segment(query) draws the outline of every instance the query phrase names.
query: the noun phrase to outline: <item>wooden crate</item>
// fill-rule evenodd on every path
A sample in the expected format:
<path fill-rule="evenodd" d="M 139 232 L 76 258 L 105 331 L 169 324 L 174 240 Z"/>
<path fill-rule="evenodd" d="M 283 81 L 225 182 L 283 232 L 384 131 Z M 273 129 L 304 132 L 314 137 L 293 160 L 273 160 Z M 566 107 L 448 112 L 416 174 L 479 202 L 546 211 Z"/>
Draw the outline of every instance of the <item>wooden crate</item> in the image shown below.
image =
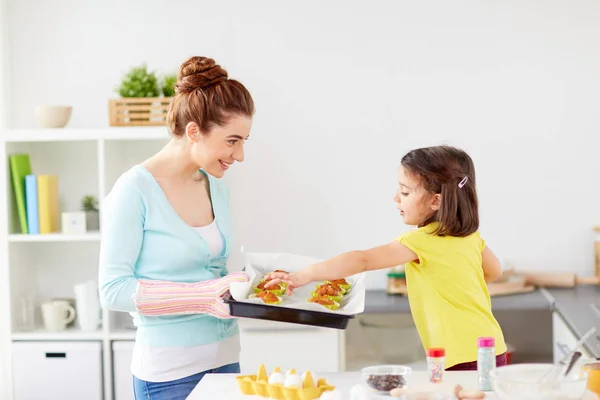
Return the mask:
<path fill-rule="evenodd" d="M 109 100 L 109 112 L 110 126 L 161 126 L 165 125 L 166 117 L 169 105 L 172 97 L 155 97 L 153 98 L 122 98 Z"/>

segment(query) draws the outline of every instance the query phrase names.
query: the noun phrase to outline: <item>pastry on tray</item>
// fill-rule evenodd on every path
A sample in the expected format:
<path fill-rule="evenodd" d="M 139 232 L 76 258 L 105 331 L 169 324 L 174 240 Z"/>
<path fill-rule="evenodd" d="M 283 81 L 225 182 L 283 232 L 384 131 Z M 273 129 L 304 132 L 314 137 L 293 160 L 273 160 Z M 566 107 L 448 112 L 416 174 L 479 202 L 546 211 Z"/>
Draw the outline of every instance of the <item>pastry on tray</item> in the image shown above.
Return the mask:
<path fill-rule="evenodd" d="M 340 279 L 332 280 L 328 280 L 324 282 L 327 283 L 333 283 L 337 285 L 342 289 L 344 294 L 346 294 L 349 290 L 351 286 L 351 285 L 346 279 L 342 278 Z"/>
<path fill-rule="evenodd" d="M 265 285 L 269 282 L 269 280 L 265 280 L 263 279 L 258 285 L 254 286 L 253 287 L 254 292 L 257 293 L 262 291 L 266 291 L 271 292 L 277 295 L 278 296 L 280 296 L 284 294 L 286 290 L 286 285 L 283 283 L 279 283 L 265 289 Z"/>
<path fill-rule="evenodd" d="M 339 308 L 340 304 L 339 303 L 328 296 L 313 296 L 306 300 L 310 302 L 319 304 L 331 310 L 335 310 Z"/>
<path fill-rule="evenodd" d="M 315 297 L 319 297 L 323 296 L 328 297 L 337 302 L 341 301 L 344 293 L 340 286 L 334 283 L 324 283 L 316 286 L 316 290 L 311 292 L 311 296 Z"/>
<path fill-rule="evenodd" d="M 265 304 L 270 304 L 274 305 L 279 304 L 282 302 L 282 297 L 278 295 L 277 295 L 271 291 L 264 291 L 264 290 L 250 295 L 249 298 L 258 298 L 262 299 Z"/>

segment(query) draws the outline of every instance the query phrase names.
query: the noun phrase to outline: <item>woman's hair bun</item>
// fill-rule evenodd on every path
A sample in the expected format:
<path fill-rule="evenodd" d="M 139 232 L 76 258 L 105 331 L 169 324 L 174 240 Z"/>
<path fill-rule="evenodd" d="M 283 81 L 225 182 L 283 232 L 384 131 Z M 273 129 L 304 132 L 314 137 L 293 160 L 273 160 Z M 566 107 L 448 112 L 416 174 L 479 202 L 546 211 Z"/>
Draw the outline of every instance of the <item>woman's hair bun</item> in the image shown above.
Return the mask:
<path fill-rule="evenodd" d="M 228 76 L 227 72 L 211 58 L 195 56 L 190 58 L 181 65 L 178 75 L 178 80 L 175 86 L 175 93 L 188 93 L 211 86 L 227 80 Z"/>

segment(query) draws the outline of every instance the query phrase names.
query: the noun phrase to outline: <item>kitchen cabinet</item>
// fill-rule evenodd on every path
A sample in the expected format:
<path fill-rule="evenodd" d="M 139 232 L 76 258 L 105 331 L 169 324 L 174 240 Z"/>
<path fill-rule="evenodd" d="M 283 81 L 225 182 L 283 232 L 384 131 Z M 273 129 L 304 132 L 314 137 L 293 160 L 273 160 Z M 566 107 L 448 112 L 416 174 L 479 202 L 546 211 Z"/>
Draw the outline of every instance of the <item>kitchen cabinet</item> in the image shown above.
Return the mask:
<path fill-rule="evenodd" d="M 130 367 L 133 353 L 134 341 L 112 341 L 113 363 L 113 378 L 114 400 L 134 400 L 133 385 L 133 376 Z"/>
<path fill-rule="evenodd" d="M 69 400 L 103 400 L 102 373 L 102 342 L 16 342 L 12 344 L 12 353 L 14 400 L 50 400 L 54 399 Z"/>
<path fill-rule="evenodd" d="M 343 331 L 334 329 L 259 320 L 239 319 L 241 350 L 240 359 L 241 373 L 246 374 L 255 374 L 260 364 L 264 364 L 269 373 L 278 365 L 284 373 L 288 369 L 294 368 L 299 373 L 309 370 L 313 371 L 317 369 L 321 372 L 341 372 L 343 368 L 343 358 L 340 349 L 343 342 Z"/>
<path fill-rule="evenodd" d="M 569 351 L 574 349 L 579 339 L 577 337 L 558 312 L 554 311 L 552 316 L 553 338 L 553 359 L 555 364 L 562 359 Z M 584 348 L 577 349 L 582 352 L 582 358 L 589 358 L 590 356 L 585 350 Z"/>
<path fill-rule="evenodd" d="M 424 368 L 425 353 L 411 315 L 407 313 L 389 314 L 370 313 L 357 315 L 355 319 L 351 320 L 345 332 L 345 350 L 346 370 L 353 371 L 372 365 L 387 364 L 398 364 L 414 366 L 418 368 Z"/>

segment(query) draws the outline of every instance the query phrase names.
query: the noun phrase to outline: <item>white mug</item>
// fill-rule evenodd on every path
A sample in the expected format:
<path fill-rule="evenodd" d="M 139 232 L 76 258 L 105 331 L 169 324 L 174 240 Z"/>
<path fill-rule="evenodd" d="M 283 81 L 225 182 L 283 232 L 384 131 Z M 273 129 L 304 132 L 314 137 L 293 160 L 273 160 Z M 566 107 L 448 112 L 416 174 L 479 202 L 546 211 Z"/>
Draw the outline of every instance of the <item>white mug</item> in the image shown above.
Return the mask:
<path fill-rule="evenodd" d="M 49 301 L 51 302 L 46 302 L 41 305 L 43 319 L 46 330 L 51 331 L 58 331 L 65 330 L 68 323 L 72 322 L 75 319 L 76 313 L 75 309 L 66 301 Z"/>

